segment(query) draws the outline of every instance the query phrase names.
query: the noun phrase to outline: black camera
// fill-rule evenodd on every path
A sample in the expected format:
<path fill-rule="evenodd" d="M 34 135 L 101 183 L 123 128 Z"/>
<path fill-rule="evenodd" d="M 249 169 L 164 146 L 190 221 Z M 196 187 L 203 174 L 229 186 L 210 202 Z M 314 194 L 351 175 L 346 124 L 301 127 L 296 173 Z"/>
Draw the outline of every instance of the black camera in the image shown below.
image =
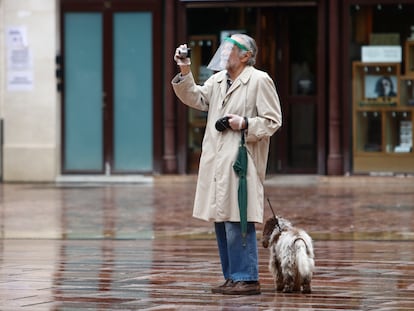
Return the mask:
<path fill-rule="evenodd" d="M 190 58 L 191 56 L 191 48 L 186 48 L 182 49 L 179 49 L 178 52 L 178 57 L 181 59 Z"/>
<path fill-rule="evenodd" d="M 225 131 L 225 130 L 230 128 L 229 119 L 230 118 L 226 116 L 221 118 L 216 121 L 215 126 L 216 130 L 220 132 Z"/>

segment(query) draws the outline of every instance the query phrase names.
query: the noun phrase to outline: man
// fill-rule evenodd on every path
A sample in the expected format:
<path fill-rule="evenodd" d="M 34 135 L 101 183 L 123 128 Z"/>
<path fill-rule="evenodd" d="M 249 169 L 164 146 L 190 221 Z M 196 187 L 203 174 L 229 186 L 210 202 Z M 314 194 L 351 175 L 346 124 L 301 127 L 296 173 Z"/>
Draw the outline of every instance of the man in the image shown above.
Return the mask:
<path fill-rule="evenodd" d="M 185 56 L 187 48 L 185 44 L 178 47 L 174 57 L 181 71 L 172 79 L 172 86 L 179 99 L 188 106 L 208 112 L 205 135 L 203 140 L 193 214 L 195 218 L 214 222 L 223 275 L 225 283 L 211 289 L 213 293 L 244 295 L 260 294 L 260 285 L 258 275 L 258 256 L 255 223 L 263 223 L 264 189 L 263 185 L 265 176 L 270 138 L 282 124 L 282 118 L 279 100 L 274 83 L 267 73 L 258 70 L 253 67 L 257 53 L 257 47 L 253 38 L 243 34 L 236 34 L 223 41 L 208 67 L 218 72 L 213 75 L 201 86 L 196 84 L 190 70 L 190 59 Z M 239 177 L 233 169 L 242 135 L 245 137 L 248 154 L 247 177 L 247 234 L 242 236 L 238 198 Z M 220 131 L 216 129 L 215 122 L 224 116 L 228 118 L 227 129 Z"/>

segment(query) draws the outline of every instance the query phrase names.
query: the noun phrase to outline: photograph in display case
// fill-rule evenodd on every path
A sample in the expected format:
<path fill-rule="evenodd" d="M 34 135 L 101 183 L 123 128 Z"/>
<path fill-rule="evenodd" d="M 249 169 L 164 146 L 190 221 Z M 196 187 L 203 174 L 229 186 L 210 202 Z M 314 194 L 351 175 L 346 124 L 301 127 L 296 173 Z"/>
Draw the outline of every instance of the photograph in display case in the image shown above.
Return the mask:
<path fill-rule="evenodd" d="M 399 133 L 399 145 L 395 146 L 394 151 L 394 152 L 401 153 L 407 153 L 412 151 L 412 121 L 408 120 L 401 120 L 399 126 L 400 124 Z"/>
<path fill-rule="evenodd" d="M 381 76 L 375 75 L 365 75 L 365 99 L 390 98 L 397 97 L 398 87 L 397 76 L 393 75 L 385 75 Z"/>

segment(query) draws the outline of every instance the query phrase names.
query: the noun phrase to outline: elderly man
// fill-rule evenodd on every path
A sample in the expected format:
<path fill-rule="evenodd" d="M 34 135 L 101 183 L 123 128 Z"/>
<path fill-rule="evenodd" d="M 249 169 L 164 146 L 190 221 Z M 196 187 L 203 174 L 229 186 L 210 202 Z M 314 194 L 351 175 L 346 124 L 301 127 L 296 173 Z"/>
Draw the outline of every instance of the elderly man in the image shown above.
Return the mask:
<path fill-rule="evenodd" d="M 183 44 L 177 48 L 174 58 L 180 69 L 180 73 L 173 78 L 172 85 L 177 97 L 185 104 L 193 108 L 208 112 L 206 129 L 203 141 L 193 213 L 193 217 L 214 223 L 224 280 L 223 284 L 212 288 L 212 292 L 231 295 L 251 295 L 260 294 L 260 286 L 258 274 L 258 256 L 255 223 L 263 223 L 264 189 L 263 185 L 265 177 L 270 138 L 281 126 L 282 120 L 279 98 L 274 83 L 267 73 L 254 68 L 257 52 L 257 46 L 254 39 L 244 34 L 236 34 L 223 41 L 207 67 L 217 72 L 208 79 L 202 86 L 195 83 L 190 68 L 191 60 L 186 56 L 187 46 Z M 239 177 L 233 169 L 242 135 L 245 137 L 248 161 L 247 170 L 247 232 L 242 236 L 238 198 Z M 216 120 L 226 117 L 220 126 L 216 128 Z"/>

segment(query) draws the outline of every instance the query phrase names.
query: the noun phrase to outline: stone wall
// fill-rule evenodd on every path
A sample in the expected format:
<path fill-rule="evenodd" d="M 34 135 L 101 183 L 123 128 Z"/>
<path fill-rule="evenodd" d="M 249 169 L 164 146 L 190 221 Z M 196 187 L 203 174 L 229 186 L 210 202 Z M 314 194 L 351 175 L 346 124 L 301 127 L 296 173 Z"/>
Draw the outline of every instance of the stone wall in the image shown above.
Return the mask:
<path fill-rule="evenodd" d="M 58 0 L 0 0 L 0 118 L 4 120 L 3 147 L 3 181 L 54 181 L 59 172 L 60 146 L 60 99 L 56 87 L 55 66 L 55 58 L 59 48 Z M 19 47 L 18 39 L 23 41 Z"/>

